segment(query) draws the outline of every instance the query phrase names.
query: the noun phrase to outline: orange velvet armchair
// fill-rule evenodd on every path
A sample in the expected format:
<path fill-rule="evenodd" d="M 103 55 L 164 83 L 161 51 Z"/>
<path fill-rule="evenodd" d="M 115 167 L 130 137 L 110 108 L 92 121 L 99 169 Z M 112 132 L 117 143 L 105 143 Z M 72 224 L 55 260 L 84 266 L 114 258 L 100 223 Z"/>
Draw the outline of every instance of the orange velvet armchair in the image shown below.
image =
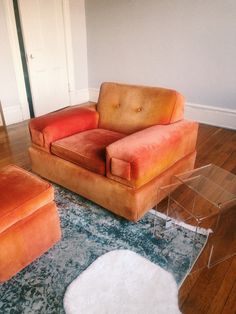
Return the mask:
<path fill-rule="evenodd" d="M 115 83 L 103 83 L 100 90 L 98 103 L 90 106 L 74 106 L 30 120 L 29 126 L 32 142 L 29 151 L 34 172 L 75 192 L 89 199 L 111 211 L 127 219 L 136 221 L 140 218 L 159 201 L 157 192 L 159 187 L 170 183 L 171 178 L 176 174 L 193 168 L 196 155 L 195 151 L 198 128 L 197 122 L 183 120 L 184 104 L 184 97 L 179 93 L 169 89 L 121 84 Z"/>

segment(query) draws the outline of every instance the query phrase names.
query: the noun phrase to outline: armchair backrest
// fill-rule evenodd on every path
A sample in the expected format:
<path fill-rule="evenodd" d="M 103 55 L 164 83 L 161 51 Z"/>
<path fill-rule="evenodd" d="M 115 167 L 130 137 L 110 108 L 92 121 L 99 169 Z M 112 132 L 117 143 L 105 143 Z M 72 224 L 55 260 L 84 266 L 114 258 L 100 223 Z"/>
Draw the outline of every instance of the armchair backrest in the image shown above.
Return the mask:
<path fill-rule="evenodd" d="M 99 128 L 102 128 L 128 134 L 138 131 L 157 124 L 169 124 L 177 121 L 183 119 L 184 103 L 184 97 L 179 93 L 173 90 L 163 88 L 139 86 L 114 83 L 103 83 L 101 86 L 97 108 L 98 113 L 99 111 Z"/>

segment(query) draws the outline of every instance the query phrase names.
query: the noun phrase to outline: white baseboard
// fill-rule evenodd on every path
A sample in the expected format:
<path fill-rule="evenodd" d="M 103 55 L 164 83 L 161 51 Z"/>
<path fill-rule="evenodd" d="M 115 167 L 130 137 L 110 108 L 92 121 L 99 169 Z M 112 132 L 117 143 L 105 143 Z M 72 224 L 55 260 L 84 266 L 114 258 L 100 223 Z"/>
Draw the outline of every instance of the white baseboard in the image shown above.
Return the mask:
<path fill-rule="evenodd" d="M 186 103 L 185 112 L 185 117 L 192 120 L 199 121 L 198 122 L 225 128 L 236 129 L 236 110 L 226 108 L 209 106 L 191 103 Z M 97 102 L 99 93 L 99 89 L 95 88 L 89 88 L 89 100 L 92 101 Z"/>
<path fill-rule="evenodd" d="M 28 102 L 23 103 L 21 104 L 21 108 L 23 119 L 23 120 L 27 120 L 30 119 L 30 114 Z"/>
<path fill-rule="evenodd" d="M 236 110 L 226 108 L 209 106 L 202 105 L 198 104 L 188 103 L 186 104 L 185 113 L 185 118 L 190 119 L 203 123 L 216 126 L 221 127 L 232 129 L 236 129 Z"/>
<path fill-rule="evenodd" d="M 99 89 L 95 88 L 89 88 L 89 101 L 97 102 L 98 100 L 99 93 Z"/>
<path fill-rule="evenodd" d="M 15 106 L 4 107 L 2 108 L 3 112 L 4 118 L 6 125 L 8 125 L 20 122 L 24 120 L 24 119 L 21 106 L 19 105 Z"/>
<path fill-rule="evenodd" d="M 70 95 L 71 105 L 75 105 L 83 103 L 89 101 L 89 89 L 79 89 L 81 90 L 76 90 L 70 91 Z"/>

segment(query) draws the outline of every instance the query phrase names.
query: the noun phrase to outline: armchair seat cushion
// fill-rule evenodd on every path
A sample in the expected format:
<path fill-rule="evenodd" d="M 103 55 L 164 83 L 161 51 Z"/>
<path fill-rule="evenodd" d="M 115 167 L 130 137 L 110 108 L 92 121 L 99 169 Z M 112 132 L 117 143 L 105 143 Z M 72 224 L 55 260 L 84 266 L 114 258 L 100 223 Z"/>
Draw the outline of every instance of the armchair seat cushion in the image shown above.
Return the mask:
<path fill-rule="evenodd" d="M 116 132 L 103 129 L 91 129 L 93 130 L 84 131 L 52 143 L 51 150 L 52 153 L 66 160 L 77 164 L 82 167 L 102 175 L 105 175 L 106 168 L 105 164 L 106 160 L 106 147 L 110 144 L 124 137 L 125 135 L 121 133 Z"/>

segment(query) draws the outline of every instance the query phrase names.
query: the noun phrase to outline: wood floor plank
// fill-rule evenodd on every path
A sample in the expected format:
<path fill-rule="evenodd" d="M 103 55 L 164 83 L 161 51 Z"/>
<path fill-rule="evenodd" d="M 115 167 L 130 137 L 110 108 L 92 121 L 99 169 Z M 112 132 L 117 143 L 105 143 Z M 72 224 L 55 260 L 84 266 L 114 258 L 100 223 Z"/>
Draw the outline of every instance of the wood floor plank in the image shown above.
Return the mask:
<path fill-rule="evenodd" d="M 190 313 L 203 314 L 207 313 L 210 306 L 212 300 L 220 288 L 224 279 L 226 273 L 232 262 L 229 258 L 228 260 L 221 263 L 217 265 L 210 269 L 207 268 L 203 270 L 201 274 L 192 288 L 190 293 L 185 301 L 182 306 L 181 309 L 184 314 Z M 193 311 L 194 308 L 194 313 Z"/>
<path fill-rule="evenodd" d="M 19 124 L 12 125 L 6 128 L 2 128 L 0 131 L 0 168 L 1 168 L 9 164 L 13 163 L 26 169 L 30 169 L 30 162 L 28 154 L 28 148 L 30 144 L 30 137 L 27 125 L 27 121 Z"/>
<path fill-rule="evenodd" d="M 212 300 L 209 308 L 207 312 L 207 314 L 218 314 L 222 313 L 223 310 L 227 303 L 227 300 L 232 290 L 235 283 L 236 265 L 236 258 L 234 258 L 228 270 L 227 271 L 219 289 L 215 295 Z M 235 309 L 234 309 L 236 312 L 236 305 L 235 303 Z"/>
<path fill-rule="evenodd" d="M 197 144 L 198 149 L 200 146 L 204 145 L 207 140 L 214 134 L 216 134 L 220 132 L 221 130 L 221 128 L 216 127 L 203 124 L 201 124 L 198 131 Z"/>
<path fill-rule="evenodd" d="M 179 305 L 181 309 L 183 309 L 183 305 L 184 303 L 187 299 L 190 294 L 193 287 L 197 281 L 200 276 L 201 276 L 202 270 L 199 270 L 199 271 L 189 274 L 186 278 L 184 282 L 180 288 L 179 291 Z"/>
<path fill-rule="evenodd" d="M 229 157 L 223 164 L 224 165 L 222 165 L 224 169 L 229 171 L 236 175 L 236 146 L 234 152 L 233 150 Z"/>
<path fill-rule="evenodd" d="M 225 305 L 223 309 L 222 314 L 235 314 L 236 312 L 236 281 L 232 289 Z"/>
<path fill-rule="evenodd" d="M 196 163 L 195 167 L 200 167 L 207 164 L 212 163 L 217 164 L 215 165 L 221 166 L 230 156 L 232 152 L 232 150 L 234 146 L 232 143 L 234 143 L 235 139 L 235 132 L 224 129 L 220 129 L 220 131 L 215 133 L 211 136 L 201 145 L 197 146 L 197 156 Z"/>

